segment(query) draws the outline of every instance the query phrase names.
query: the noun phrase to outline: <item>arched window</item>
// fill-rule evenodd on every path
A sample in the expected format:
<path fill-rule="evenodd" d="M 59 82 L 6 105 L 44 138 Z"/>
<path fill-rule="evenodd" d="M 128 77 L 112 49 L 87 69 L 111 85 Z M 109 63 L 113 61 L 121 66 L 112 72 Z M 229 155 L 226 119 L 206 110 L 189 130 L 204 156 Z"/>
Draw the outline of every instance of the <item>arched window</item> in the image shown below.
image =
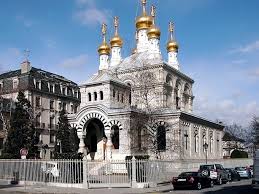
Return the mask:
<path fill-rule="evenodd" d="M 103 91 L 100 91 L 100 100 L 103 100 Z"/>
<path fill-rule="evenodd" d="M 113 98 L 115 98 L 116 94 L 115 90 L 113 88 Z"/>
<path fill-rule="evenodd" d="M 163 151 L 166 150 L 166 133 L 165 126 L 159 126 L 157 129 L 157 148 L 159 151 Z"/>
<path fill-rule="evenodd" d="M 97 92 L 94 92 L 94 100 L 97 101 Z"/>
<path fill-rule="evenodd" d="M 194 133 L 194 149 L 196 153 L 198 152 L 198 148 L 199 140 L 198 133 L 197 129 Z"/>
<path fill-rule="evenodd" d="M 91 101 L 91 93 L 88 93 L 88 101 Z"/>
<path fill-rule="evenodd" d="M 175 89 L 174 93 L 175 91 L 175 97 L 176 105 L 176 109 L 180 109 L 180 84 L 178 80 L 176 83 Z"/>
<path fill-rule="evenodd" d="M 112 134 L 112 141 L 114 148 L 115 149 L 119 149 L 119 127 L 117 125 L 113 125 L 111 129 L 113 133 Z"/>
<path fill-rule="evenodd" d="M 129 99 L 129 103 L 131 106 L 131 97 L 132 99 L 131 94 L 131 89 L 130 87 Z M 131 87 L 131 84 L 129 83 L 126 84 Z"/>
<path fill-rule="evenodd" d="M 117 100 L 119 103 L 120 99 L 120 95 L 118 91 L 117 96 Z"/>

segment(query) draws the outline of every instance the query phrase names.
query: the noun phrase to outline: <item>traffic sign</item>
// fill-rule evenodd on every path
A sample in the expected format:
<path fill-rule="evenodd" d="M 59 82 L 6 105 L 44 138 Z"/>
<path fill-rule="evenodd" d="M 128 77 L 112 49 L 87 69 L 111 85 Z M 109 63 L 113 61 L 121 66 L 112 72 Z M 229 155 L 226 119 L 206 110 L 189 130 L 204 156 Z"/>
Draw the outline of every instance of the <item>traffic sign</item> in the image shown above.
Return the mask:
<path fill-rule="evenodd" d="M 28 154 L 28 150 L 26 148 L 22 148 L 21 150 L 20 148 L 20 154 L 21 156 L 25 156 L 25 158 Z"/>

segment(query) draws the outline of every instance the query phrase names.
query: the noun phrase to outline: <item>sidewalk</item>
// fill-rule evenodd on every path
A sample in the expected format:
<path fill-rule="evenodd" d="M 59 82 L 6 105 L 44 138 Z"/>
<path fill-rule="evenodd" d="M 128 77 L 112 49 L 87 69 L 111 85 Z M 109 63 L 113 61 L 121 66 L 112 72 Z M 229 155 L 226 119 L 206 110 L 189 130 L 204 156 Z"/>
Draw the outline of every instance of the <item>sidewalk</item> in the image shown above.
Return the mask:
<path fill-rule="evenodd" d="M 172 185 L 168 184 L 166 185 L 162 185 L 155 188 L 134 189 L 132 188 L 110 188 L 112 189 L 106 188 L 86 189 L 55 187 L 33 186 L 25 186 L 27 187 L 21 186 L 14 186 L 0 185 L 0 194 L 2 190 L 3 191 L 4 191 L 12 193 L 16 193 L 23 194 L 21 193 L 37 194 L 35 193 L 58 194 L 60 193 L 65 194 L 138 194 L 149 193 L 151 194 L 167 192 L 173 189 Z"/>

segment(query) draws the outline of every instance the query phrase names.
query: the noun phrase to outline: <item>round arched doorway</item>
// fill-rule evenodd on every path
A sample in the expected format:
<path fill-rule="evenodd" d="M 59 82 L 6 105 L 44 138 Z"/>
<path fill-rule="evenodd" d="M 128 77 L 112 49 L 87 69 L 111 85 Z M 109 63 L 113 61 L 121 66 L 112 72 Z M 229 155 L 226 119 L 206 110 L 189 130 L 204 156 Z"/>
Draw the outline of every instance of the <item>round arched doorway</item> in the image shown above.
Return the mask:
<path fill-rule="evenodd" d="M 84 141 L 87 152 L 87 154 L 90 154 L 91 160 L 93 160 L 97 157 L 99 158 L 97 159 L 103 158 L 103 152 L 104 154 L 103 146 L 104 138 L 107 139 L 107 138 L 105 135 L 104 129 L 105 129 L 103 124 L 102 121 L 96 118 L 91 118 L 93 119 L 88 120 L 85 125 L 84 128 L 85 136 Z"/>

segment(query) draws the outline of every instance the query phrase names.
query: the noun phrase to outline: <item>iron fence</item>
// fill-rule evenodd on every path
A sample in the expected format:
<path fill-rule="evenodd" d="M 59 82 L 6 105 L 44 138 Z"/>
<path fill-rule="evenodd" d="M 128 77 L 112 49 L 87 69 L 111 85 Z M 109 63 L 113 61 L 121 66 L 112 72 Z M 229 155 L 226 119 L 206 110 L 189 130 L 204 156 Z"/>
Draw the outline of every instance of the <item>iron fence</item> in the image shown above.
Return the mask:
<path fill-rule="evenodd" d="M 186 161 L 180 160 L 167 160 L 169 161 L 161 160 L 137 160 L 134 158 L 131 160 L 122 160 L 100 161 L 72 160 L 0 160 L 0 180 L 7 180 L 11 183 L 16 184 L 41 184 L 53 186 L 86 188 L 105 187 L 137 187 L 142 184 L 157 184 L 171 181 L 173 176 L 178 176 L 181 172 L 188 171 L 198 170 L 201 161 L 190 160 Z M 234 161 L 221 162 L 222 164 L 226 163 L 226 167 L 231 164 L 233 165 L 250 162 L 238 160 Z"/>

